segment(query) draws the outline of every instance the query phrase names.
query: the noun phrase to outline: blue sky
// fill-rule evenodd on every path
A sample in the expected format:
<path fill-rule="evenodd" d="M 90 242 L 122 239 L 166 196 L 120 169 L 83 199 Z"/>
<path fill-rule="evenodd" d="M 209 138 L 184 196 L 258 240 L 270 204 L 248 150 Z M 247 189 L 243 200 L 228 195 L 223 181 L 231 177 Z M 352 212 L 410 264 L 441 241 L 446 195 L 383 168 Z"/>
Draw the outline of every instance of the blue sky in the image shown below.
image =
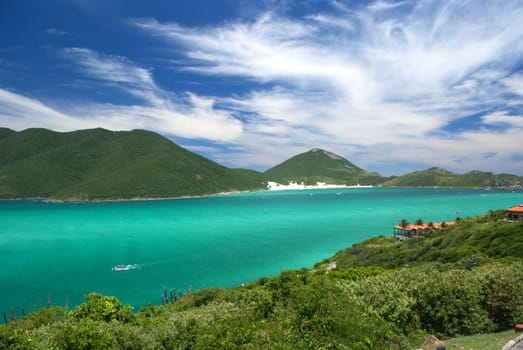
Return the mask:
<path fill-rule="evenodd" d="M 314 0 L 302 1 L 194 0 L 190 1 L 118 0 L 4 0 L 0 2 L 0 116 L 0 126 L 21 130 L 34 126 L 63 131 L 100 127 L 115 130 L 145 129 L 158 132 L 189 149 L 227 166 L 264 170 L 296 154 L 318 147 L 337 153 L 361 167 L 391 176 L 435 166 L 462 173 L 474 169 L 523 175 L 523 1 L 450 1 L 438 0 L 372 1 Z"/>

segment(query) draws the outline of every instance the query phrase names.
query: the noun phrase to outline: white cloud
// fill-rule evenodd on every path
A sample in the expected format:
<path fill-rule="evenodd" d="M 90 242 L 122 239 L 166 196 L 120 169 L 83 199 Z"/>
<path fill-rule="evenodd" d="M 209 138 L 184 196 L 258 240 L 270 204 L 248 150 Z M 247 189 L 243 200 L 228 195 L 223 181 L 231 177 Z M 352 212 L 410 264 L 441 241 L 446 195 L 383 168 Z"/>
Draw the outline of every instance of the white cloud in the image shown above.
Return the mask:
<path fill-rule="evenodd" d="M 368 6 L 368 9 L 374 11 L 380 11 L 393 9 L 407 5 L 410 2 L 406 1 L 401 1 L 389 2 L 381 0 L 377 0 L 379 1 L 375 1 Z"/>
<path fill-rule="evenodd" d="M 107 54 L 84 48 L 69 48 L 61 51 L 61 56 L 71 62 L 74 71 L 82 77 L 84 83 L 114 87 L 135 98 L 127 104 L 86 103 L 52 108 L 43 101 L 0 89 L 0 122 L 19 129 L 31 126 L 43 126 L 61 130 L 99 126 L 115 129 L 143 128 L 189 139 L 202 138 L 227 145 L 227 152 L 192 146 L 213 155 L 217 161 L 234 159 L 238 166 L 269 167 L 295 154 L 314 147 L 322 147 L 342 155 L 361 166 L 369 167 L 384 162 L 417 162 L 457 169 L 513 170 L 521 174 L 521 164 L 510 160 L 519 149 L 522 118 L 519 112 L 504 112 L 508 106 L 520 107 L 523 94 L 523 74 L 512 73 L 523 56 L 523 4 L 519 1 L 471 1 L 411 0 L 395 2 L 381 0 L 354 6 L 331 0 L 332 8 L 298 18 L 285 17 L 274 12 L 264 12 L 249 20 L 244 19 L 205 27 L 186 27 L 176 23 L 163 23 L 153 19 L 130 19 L 133 26 L 160 39 L 167 46 L 157 51 L 172 57 L 162 57 L 162 62 L 176 62 L 175 69 L 212 79 L 218 77 L 233 77 L 242 83 L 234 93 L 225 92 L 212 96 L 201 96 L 195 92 L 171 92 L 154 79 L 154 66 L 145 67 L 125 57 Z M 448 125 L 458 125 L 461 118 L 486 111 L 498 111 L 482 117 L 472 130 L 448 130 Z"/>
<path fill-rule="evenodd" d="M 49 28 L 45 31 L 47 34 L 54 35 L 62 36 L 67 34 L 67 32 L 65 31 L 54 28 Z"/>
<path fill-rule="evenodd" d="M 523 128 L 523 116 L 511 115 L 504 111 L 497 111 L 490 114 L 486 115 L 482 117 L 482 121 L 487 124 L 504 124 L 516 128 Z"/>
<path fill-rule="evenodd" d="M 73 107 L 68 111 L 61 111 L 53 108 L 35 99 L 1 89 L 0 90 L 0 125 L 6 125 L 16 130 L 21 130 L 32 127 L 43 127 L 59 131 L 69 131 L 89 128 L 102 127 L 113 130 L 129 130 L 142 128 L 169 135 L 188 138 L 205 139 L 217 142 L 230 142 L 239 136 L 242 131 L 242 124 L 230 116 L 227 112 L 214 109 L 214 103 L 212 99 L 190 95 L 186 106 L 178 106 L 165 102 L 166 107 L 102 104 L 84 104 Z"/>
<path fill-rule="evenodd" d="M 162 99 L 159 95 L 161 91 L 159 87 L 155 84 L 151 71 L 143 68 L 137 65 L 126 58 L 121 56 L 105 55 L 89 49 L 83 48 L 68 48 L 62 50 L 62 56 L 74 64 L 73 69 L 78 72 L 86 78 L 98 81 L 103 81 L 119 88 L 134 96 L 144 100 L 153 105 L 162 105 Z"/>
<path fill-rule="evenodd" d="M 513 93 L 523 96 L 523 73 L 516 73 L 506 78 L 502 81 L 510 90 Z"/>
<path fill-rule="evenodd" d="M 301 19 L 289 19 L 268 12 L 248 22 L 230 22 L 219 26 L 200 28 L 184 27 L 175 23 L 161 23 L 153 19 L 132 20 L 133 25 L 161 38 L 190 61 L 183 69 L 205 75 L 237 76 L 264 84 L 228 98 L 218 98 L 219 102 L 237 113 L 248 112 L 242 136 L 237 139 L 246 143 L 243 152 L 250 155 L 249 163 L 267 148 L 260 145 L 260 139 L 277 146 L 279 152 L 274 152 L 274 160 L 283 160 L 301 147 L 301 151 L 315 146 L 336 148 L 351 160 L 351 152 L 365 152 L 371 159 L 360 159 L 370 164 L 389 157 L 413 158 L 418 154 L 429 165 L 444 152 L 454 155 L 440 162 L 454 167 L 471 165 L 452 163 L 454 159 L 482 159 L 483 168 L 488 167 L 492 159 L 485 159 L 480 155 L 494 151 L 481 145 L 489 133 L 450 131 L 452 139 L 442 139 L 440 129 L 452 121 L 510 102 L 504 97 L 508 86 L 514 91 L 520 91 L 520 76 L 504 79 L 522 57 L 523 41 L 523 5 L 516 1 L 490 1 L 486 3 L 426 0 L 394 2 L 376 1 L 365 7 L 350 7 L 334 1 L 337 12 L 311 14 Z M 511 128 L 491 136 L 495 139 L 503 139 L 507 149 L 498 153 L 500 157 L 518 144 Z M 386 153 L 381 155 L 366 151 L 380 148 Z M 257 159 L 265 165 L 270 161 L 264 156 Z M 510 127 L 516 127 L 516 119 L 511 119 Z"/>
<path fill-rule="evenodd" d="M 0 124 L 7 126 L 16 130 L 21 130 L 30 127 L 39 127 L 48 128 L 60 131 L 64 131 L 92 127 L 88 121 L 84 121 L 56 110 L 44 104 L 37 100 L 12 92 L 0 88 Z"/>

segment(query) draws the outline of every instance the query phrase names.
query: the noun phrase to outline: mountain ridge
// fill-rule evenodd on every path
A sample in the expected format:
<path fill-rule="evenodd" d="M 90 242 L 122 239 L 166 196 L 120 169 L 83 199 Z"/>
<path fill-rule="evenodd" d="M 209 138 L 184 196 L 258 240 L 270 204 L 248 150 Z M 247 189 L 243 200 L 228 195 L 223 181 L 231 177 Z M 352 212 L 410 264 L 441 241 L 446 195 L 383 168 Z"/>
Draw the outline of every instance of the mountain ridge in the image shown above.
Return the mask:
<path fill-rule="evenodd" d="M 0 198 L 47 198 L 61 200 L 108 200 L 142 198 L 164 198 L 214 194 L 224 192 L 252 190 L 264 188 L 262 177 L 258 172 L 244 169 L 229 169 L 179 146 L 164 137 L 150 131 L 140 130 L 114 132 L 103 129 L 90 129 L 64 133 L 60 133 L 44 129 L 27 129 L 18 133 L 0 130 Z"/>
<path fill-rule="evenodd" d="M 342 157 L 331 152 L 318 148 L 314 148 L 306 152 L 298 154 L 271 168 L 264 172 L 269 180 L 279 182 L 302 182 L 307 185 L 312 185 L 318 182 L 325 182 L 331 184 L 354 185 L 375 185 L 383 178 L 377 174 L 368 172 Z"/>
<path fill-rule="evenodd" d="M 145 130 L 111 131 L 100 128 L 65 132 L 58 132 L 40 128 L 27 129 L 19 132 L 6 128 L 0 128 L 0 199 L 20 199 L 37 198 L 73 201 L 154 199 L 212 195 L 220 193 L 261 190 L 266 189 L 268 181 L 283 183 L 295 182 L 313 185 L 319 182 L 336 185 L 367 185 L 391 187 L 397 186 L 412 187 L 486 187 L 521 188 L 523 178 L 508 174 L 496 174 L 474 170 L 461 175 L 436 167 L 393 177 L 384 177 L 376 173 L 368 172 L 335 153 L 317 148 L 296 155 L 262 173 L 247 169 L 231 169 L 181 147 L 161 135 Z"/>

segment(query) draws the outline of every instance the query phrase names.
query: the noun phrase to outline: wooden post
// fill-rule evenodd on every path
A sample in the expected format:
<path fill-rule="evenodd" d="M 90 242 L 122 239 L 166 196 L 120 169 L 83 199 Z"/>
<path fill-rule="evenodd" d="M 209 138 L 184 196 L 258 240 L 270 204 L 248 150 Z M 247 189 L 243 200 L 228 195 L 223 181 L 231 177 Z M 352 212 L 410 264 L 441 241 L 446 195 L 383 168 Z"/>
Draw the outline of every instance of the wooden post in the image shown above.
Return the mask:
<path fill-rule="evenodd" d="M 5 310 L 4 310 L 3 314 L 5 323 L 7 324 L 8 320 L 7 319 L 7 314 Z"/>
<path fill-rule="evenodd" d="M 169 299 L 167 293 L 167 289 L 168 288 L 164 287 L 164 297 L 167 304 L 169 303 Z"/>
<path fill-rule="evenodd" d="M 24 320 L 26 316 L 25 312 L 25 308 L 23 307 L 22 307 L 22 313 Z"/>
<path fill-rule="evenodd" d="M 13 307 L 11 311 L 11 321 L 15 321 L 16 323 L 16 315 L 14 307 Z"/>
<path fill-rule="evenodd" d="M 170 297 L 171 303 L 174 303 L 173 289 L 170 289 Z"/>

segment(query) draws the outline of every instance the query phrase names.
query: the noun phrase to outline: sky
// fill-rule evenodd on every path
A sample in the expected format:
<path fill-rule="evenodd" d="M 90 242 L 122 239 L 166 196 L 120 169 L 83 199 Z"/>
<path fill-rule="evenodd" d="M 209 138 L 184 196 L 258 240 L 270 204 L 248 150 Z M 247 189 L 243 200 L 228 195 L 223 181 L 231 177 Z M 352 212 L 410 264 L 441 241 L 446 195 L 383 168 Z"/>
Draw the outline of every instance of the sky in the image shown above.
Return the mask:
<path fill-rule="evenodd" d="M 476 170 L 523 175 L 523 1 L 413 0 L 388 1 L 312 0 L 190 0 L 0 0 L 0 126 L 18 130 L 40 127 L 63 132 L 98 127 L 114 130 L 146 129 L 157 132 L 186 148 L 226 166 L 264 170 L 310 148 L 322 148 L 342 156 L 362 168 L 387 176 L 398 175 L 435 166 L 460 173 Z"/>

